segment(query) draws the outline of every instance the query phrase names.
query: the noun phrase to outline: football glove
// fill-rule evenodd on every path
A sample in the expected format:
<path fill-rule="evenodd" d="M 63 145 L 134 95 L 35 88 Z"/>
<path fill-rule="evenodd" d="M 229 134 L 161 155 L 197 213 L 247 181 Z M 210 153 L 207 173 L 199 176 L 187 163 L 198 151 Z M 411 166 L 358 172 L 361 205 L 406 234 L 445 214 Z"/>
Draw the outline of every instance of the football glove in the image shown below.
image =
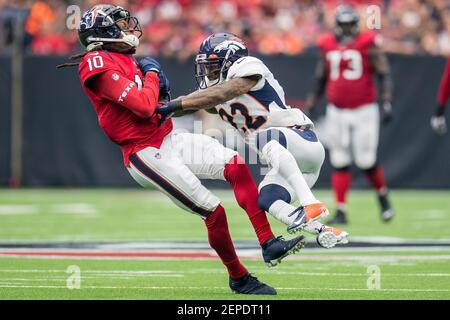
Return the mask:
<path fill-rule="evenodd" d="M 436 110 L 435 116 L 434 114 L 431 118 L 431 119 L 430 123 L 432 128 L 436 133 L 440 135 L 444 135 L 447 131 L 447 128 L 445 116 L 445 107 L 443 106 L 438 106 Z"/>
<path fill-rule="evenodd" d="M 160 117 L 158 121 L 158 127 L 162 125 L 166 120 L 172 117 L 175 113 L 176 112 L 182 110 L 182 107 L 180 101 L 176 101 L 174 102 L 170 102 L 163 104 L 159 105 L 155 111 Z"/>
<path fill-rule="evenodd" d="M 155 72 L 159 74 L 162 70 L 161 66 L 158 61 L 153 58 L 149 57 L 146 57 L 139 60 L 138 65 L 140 69 L 144 74 L 150 71 L 151 71 Z"/>
<path fill-rule="evenodd" d="M 381 120 L 384 125 L 388 124 L 392 119 L 392 106 L 390 102 L 388 101 L 384 101 L 381 107 Z"/>
<path fill-rule="evenodd" d="M 171 96 L 170 95 L 170 83 L 168 79 L 163 71 L 161 66 L 158 61 L 150 57 L 146 57 L 139 60 L 138 65 L 143 74 L 145 74 L 150 71 L 157 72 L 159 79 L 159 96 L 158 100 L 161 101 L 166 101 L 166 102 L 170 101 Z"/>

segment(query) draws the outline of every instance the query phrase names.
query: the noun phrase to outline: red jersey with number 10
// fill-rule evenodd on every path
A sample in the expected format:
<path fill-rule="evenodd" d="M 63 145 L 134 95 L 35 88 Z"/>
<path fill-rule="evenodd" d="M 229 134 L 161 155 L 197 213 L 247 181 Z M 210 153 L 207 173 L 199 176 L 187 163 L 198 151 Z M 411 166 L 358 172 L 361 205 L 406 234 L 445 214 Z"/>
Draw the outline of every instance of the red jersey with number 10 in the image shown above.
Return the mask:
<path fill-rule="evenodd" d="M 362 105 L 375 102 L 376 98 L 376 89 L 373 77 L 373 72 L 368 55 L 368 48 L 379 45 L 381 39 L 379 34 L 371 31 L 366 31 L 358 35 L 350 42 L 343 45 L 338 42 L 334 34 L 330 33 L 323 35 L 318 41 L 318 46 L 325 64 L 327 80 L 327 99 L 339 108 L 356 108 Z"/>
<path fill-rule="evenodd" d="M 159 148 L 165 136 L 172 131 L 172 119 L 167 120 L 159 128 L 157 124 L 159 117 L 154 111 L 158 103 L 159 87 L 159 80 L 157 74 L 149 71 L 144 78 L 132 55 L 123 54 L 105 51 L 94 51 L 85 55 L 79 65 L 79 74 L 82 86 L 97 112 L 99 125 L 110 139 L 121 147 L 123 153 L 125 166 L 129 166 L 129 156 L 145 148 L 150 146 Z"/>

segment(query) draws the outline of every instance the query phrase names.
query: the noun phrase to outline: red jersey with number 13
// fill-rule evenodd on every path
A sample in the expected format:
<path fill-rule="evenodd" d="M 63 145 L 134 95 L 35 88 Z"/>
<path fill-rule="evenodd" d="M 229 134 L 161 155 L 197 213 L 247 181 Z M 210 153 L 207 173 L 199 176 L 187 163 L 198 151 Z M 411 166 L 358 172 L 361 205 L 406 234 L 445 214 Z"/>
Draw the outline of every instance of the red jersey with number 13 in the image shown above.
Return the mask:
<path fill-rule="evenodd" d="M 165 136 L 173 130 L 171 118 L 158 127 L 157 123 L 160 116 L 153 114 L 158 102 L 159 80 L 157 74 L 149 71 L 144 78 L 132 55 L 123 54 L 105 51 L 95 51 L 85 55 L 79 65 L 79 73 L 82 86 L 97 112 L 99 125 L 110 139 L 121 147 L 125 165 L 129 167 L 129 156 L 145 148 L 150 146 L 159 148 Z M 92 82 L 88 84 L 88 80 L 92 78 Z"/>
<path fill-rule="evenodd" d="M 329 33 L 322 36 L 318 41 L 318 46 L 326 67 L 327 85 L 326 92 L 328 101 L 340 108 L 349 108 L 353 109 L 366 104 L 375 102 L 376 98 L 376 89 L 373 77 L 373 70 L 369 60 L 368 51 L 370 47 L 379 45 L 381 41 L 380 35 L 372 31 L 367 31 L 357 35 L 353 40 L 343 45 L 339 43 L 333 33 Z"/>

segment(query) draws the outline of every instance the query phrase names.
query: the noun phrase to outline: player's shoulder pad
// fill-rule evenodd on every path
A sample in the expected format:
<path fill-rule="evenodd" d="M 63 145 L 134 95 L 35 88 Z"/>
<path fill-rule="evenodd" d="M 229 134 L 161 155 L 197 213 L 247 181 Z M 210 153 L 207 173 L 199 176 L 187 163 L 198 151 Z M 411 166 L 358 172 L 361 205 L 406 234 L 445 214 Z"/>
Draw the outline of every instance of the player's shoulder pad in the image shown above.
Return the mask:
<path fill-rule="evenodd" d="M 91 77 L 110 70 L 114 70 L 119 71 L 120 69 L 116 62 L 113 59 L 110 53 L 106 51 L 93 51 L 88 53 L 84 56 L 80 62 L 79 67 L 79 73 L 81 82 L 83 83 Z"/>
<path fill-rule="evenodd" d="M 243 57 L 234 62 L 230 68 L 227 76 L 228 80 L 235 78 L 239 78 L 251 76 L 256 75 L 260 75 L 264 77 L 267 69 L 264 64 L 261 60 L 255 57 L 247 56 L 248 57 Z"/>
<path fill-rule="evenodd" d="M 317 47 L 321 50 L 324 50 L 333 40 L 334 42 L 334 35 L 330 31 L 319 36 L 316 42 Z"/>

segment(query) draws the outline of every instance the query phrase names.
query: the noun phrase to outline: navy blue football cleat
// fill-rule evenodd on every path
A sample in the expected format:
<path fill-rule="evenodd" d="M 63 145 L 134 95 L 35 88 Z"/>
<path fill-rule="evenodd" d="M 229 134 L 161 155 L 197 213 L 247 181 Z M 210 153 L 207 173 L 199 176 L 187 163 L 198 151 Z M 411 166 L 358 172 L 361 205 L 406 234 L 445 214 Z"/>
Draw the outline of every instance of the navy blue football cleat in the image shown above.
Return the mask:
<path fill-rule="evenodd" d="M 240 279 L 234 280 L 230 278 L 229 285 L 232 291 L 239 294 L 247 294 L 270 295 L 276 295 L 277 293 L 275 289 L 261 282 L 255 277 L 249 273 Z"/>
<path fill-rule="evenodd" d="M 280 236 L 269 240 L 264 243 L 262 247 L 262 252 L 263 258 L 265 262 L 268 267 L 273 267 L 280 263 L 282 259 L 289 255 L 297 252 L 305 246 L 306 242 L 304 236 L 301 235 L 290 240 L 285 240 Z"/>

